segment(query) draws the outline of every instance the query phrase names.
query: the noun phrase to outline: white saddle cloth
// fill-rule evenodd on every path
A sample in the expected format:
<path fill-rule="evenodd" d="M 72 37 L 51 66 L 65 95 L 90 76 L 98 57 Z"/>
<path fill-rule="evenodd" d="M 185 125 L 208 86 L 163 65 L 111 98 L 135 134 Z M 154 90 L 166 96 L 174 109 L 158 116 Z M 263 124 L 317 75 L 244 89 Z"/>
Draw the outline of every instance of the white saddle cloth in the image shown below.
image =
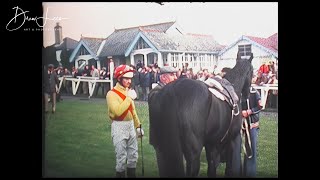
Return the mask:
<path fill-rule="evenodd" d="M 215 95 L 215 96 L 223 101 L 227 100 L 225 98 L 220 92 L 213 88 L 208 88 L 211 93 Z"/>
<path fill-rule="evenodd" d="M 221 91 L 223 91 L 224 88 L 222 86 L 219 82 L 214 79 L 210 78 L 209 78 L 204 82 L 210 87 L 215 87 L 219 89 Z"/>

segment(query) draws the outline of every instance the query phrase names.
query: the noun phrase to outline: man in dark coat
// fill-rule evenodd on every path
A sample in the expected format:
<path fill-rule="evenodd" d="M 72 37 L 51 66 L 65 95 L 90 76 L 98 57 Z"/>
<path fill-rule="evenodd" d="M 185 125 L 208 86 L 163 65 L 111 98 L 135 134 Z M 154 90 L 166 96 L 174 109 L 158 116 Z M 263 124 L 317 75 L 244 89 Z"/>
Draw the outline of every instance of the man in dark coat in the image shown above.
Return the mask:
<path fill-rule="evenodd" d="M 53 64 L 49 64 L 46 72 L 44 72 L 44 96 L 45 104 L 44 102 L 45 107 L 45 111 L 47 114 L 48 110 L 48 101 L 49 95 L 51 100 L 52 106 L 52 113 L 55 113 L 56 105 L 57 85 L 58 87 L 59 81 L 56 73 L 54 70 L 54 66 Z"/>
<path fill-rule="evenodd" d="M 252 152 L 252 157 L 247 157 L 249 156 L 245 154 L 243 164 L 243 175 L 247 177 L 256 177 L 257 159 L 257 148 L 259 129 L 259 122 L 260 112 L 262 108 L 261 99 L 260 95 L 258 91 L 252 87 L 250 89 L 250 95 L 248 99 L 243 99 L 242 102 L 242 114 L 244 118 L 248 118 L 250 131 L 249 135 L 250 135 L 251 148 Z"/>
<path fill-rule="evenodd" d="M 155 148 L 156 152 L 157 159 L 159 172 L 160 177 L 162 177 L 162 174 L 163 168 L 160 166 L 164 163 L 161 163 L 160 155 L 161 151 L 158 148 L 157 144 L 158 134 L 160 133 L 156 133 L 157 129 L 157 125 L 155 125 L 161 121 L 162 120 L 158 118 L 159 113 L 161 113 L 161 109 L 160 105 L 161 97 L 159 97 L 159 93 L 162 88 L 167 84 L 177 79 L 176 72 L 178 71 L 174 68 L 169 66 L 165 66 L 161 68 L 160 69 L 160 81 L 156 87 L 151 90 L 148 96 L 149 113 L 150 121 L 149 135 L 150 135 L 149 139 L 149 143 Z"/>

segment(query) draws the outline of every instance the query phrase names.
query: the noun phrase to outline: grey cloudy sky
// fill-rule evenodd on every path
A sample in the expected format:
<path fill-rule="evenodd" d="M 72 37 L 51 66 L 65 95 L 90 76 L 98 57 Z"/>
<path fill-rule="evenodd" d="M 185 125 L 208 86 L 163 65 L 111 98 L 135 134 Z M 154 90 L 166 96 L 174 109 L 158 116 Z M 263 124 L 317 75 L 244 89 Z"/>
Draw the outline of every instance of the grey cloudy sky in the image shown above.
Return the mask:
<path fill-rule="evenodd" d="M 57 3 L 51 2 L 43 2 L 44 15 L 51 19 L 47 20 L 43 30 L 45 47 L 54 44 L 54 33 L 53 29 L 57 22 L 62 26 L 63 37 L 69 37 L 79 41 L 81 35 L 89 37 L 101 37 L 106 38 L 116 29 L 166 22 L 172 21 L 176 21 L 183 30 L 188 33 L 206 34 L 211 35 L 221 44 L 228 45 L 236 40 L 242 35 L 246 35 L 262 37 L 267 37 L 278 32 L 278 2 L 218 2 L 220 3 L 210 2 L 203 3 L 197 2 L 191 3 L 187 2 L 179 3 L 165 3 L 162 6 L 156 3 L 144 3 L 142 2 L 128 3 L 123 2 L 119 3 L 102 3 L 98 2 L 92 3 L 61 2 Z M 55 17 L 60 17 L 64 19 L 59 21 L 55 21 Z"/>

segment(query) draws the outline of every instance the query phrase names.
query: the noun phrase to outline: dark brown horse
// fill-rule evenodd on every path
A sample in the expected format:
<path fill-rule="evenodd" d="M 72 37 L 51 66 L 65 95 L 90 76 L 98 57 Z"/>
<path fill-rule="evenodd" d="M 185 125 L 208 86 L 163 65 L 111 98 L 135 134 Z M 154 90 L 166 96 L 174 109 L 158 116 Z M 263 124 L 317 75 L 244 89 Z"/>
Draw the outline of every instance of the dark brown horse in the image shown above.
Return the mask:
<path fill-rule="evenodd" d="M 157 154 L 157 158 L 160 177 L 170 177 L 197 176 L 200 169 L 200 157 L 203 147 L 205 147 L 208 164 L 208 177 L 216 177 L 216 169 L 220 161 L 221 151 L 225 152 L 226 170 L 226 176 L 240 176 L 241 158 L 241 140 L 240 136 L 241 122 L 241 112 L 237 115 L 232 115 L 232 107 L 227 103 L 217 98 L 209 91 L 207 86 L 201 81 L 184 78 L 181 78 L 165 86 L 157 93 L 155 97 L 149 100 L 150 128 L 150 136 L 153 140 L 153 145 Z M 239 99 L 243 96 L 248 97 L 253 72 L 253 68 L 251 64 L 252 57 L 248 60 L 239 59 L 234 67 L 228 72 L 225 77 L 232 85 Z M 185 170 L 183 158 L 186 162 L 186 172 Z M 238 101 L 239 110 L 236 111 L 241 111 L 240 103 Z"/>

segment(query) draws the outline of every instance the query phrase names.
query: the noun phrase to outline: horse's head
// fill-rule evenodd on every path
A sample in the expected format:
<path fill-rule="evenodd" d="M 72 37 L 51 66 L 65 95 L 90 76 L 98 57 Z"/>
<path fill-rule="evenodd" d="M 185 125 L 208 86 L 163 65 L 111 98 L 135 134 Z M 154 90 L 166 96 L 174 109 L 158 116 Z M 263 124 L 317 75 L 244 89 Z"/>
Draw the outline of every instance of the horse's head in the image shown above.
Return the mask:
<path fill-rule="evenodd" d="M 251 52 L 251 55 L 249 59 L 238 59 L 236 62 L 236 64 L 233 69 L 232 69 L 226 74 L 225 78 L 231 83 L 232 83 L 236 93 L 240 99 L 240 97 L 242 97 L 246 99 L 249 95 L 252 77 L 253 75 L 253 67 L 251 63 L 253 58 L 253 54 Z"/>

